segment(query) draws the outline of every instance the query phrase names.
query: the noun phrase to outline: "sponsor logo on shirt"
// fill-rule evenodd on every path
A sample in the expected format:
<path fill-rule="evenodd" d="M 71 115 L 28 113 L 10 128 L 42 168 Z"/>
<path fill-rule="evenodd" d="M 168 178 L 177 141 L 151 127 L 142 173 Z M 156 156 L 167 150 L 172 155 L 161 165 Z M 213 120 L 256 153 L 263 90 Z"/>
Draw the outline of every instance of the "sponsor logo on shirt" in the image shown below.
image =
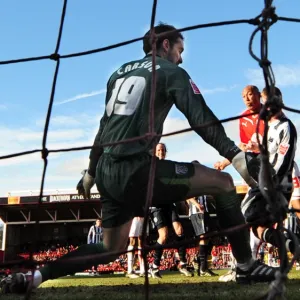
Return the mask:
<path fill-rule="evenodd" d="M 193 79 L 189 79 L 189 81 L 193 90 L 194 94 L 201 94 L 200 90 L 199 89 L 196 84 L 191 80 Z"/>
<path fill-rule="evenodd" d="M 175 164 L 175 173 L 178 175 L 183 175 L 187 173 L 188 171 L 188 167 L 185 165 Z"/>
<path fill-rule="evenodd" d="M 287 152 L 290 146 L 289 144 L 280 144 L 279 149 L 279 153 L 283 155 L 285 155 Z"/>
<path fill-rule="evenodd" d="M 295 177 L 294 176 L 293 181 L 294 188 L 300 188 L 300 177 Z"/>

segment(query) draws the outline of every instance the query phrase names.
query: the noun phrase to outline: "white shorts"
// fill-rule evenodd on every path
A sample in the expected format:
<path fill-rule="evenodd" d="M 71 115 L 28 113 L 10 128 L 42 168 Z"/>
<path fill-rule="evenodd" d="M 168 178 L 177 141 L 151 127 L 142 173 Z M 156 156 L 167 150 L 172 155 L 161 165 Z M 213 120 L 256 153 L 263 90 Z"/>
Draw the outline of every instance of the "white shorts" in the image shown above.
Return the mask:
<path fill-rule="evenodd" d="M 130 227 L 129 237 L 137 237 L 142 236 L 142 232 L 144 219 L 143 217 L 135 217 L 132 222 L 131 229 Z"/>
<path fill-rule="evenodd" d="M 293 191 L 290 202 L 291 201 L 295 201 L 298 200 L 299 202 L 300 198 L 300 174 L 299 169 L 296 163 L 294 161 L 293 174 L 292 172 L 293 182 Z"/>

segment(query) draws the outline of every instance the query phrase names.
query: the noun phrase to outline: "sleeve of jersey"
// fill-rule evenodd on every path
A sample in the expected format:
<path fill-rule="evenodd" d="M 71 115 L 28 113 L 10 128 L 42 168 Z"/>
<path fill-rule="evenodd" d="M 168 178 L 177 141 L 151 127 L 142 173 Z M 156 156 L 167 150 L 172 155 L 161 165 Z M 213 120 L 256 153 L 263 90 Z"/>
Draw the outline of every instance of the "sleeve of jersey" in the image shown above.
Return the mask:
<path fill-rule="evenodd" d="M 90 152 L 89 158 L 90 160 L 89 165 L 88 172 L 91 176 L 95 178 L 97 164 L 103 152 L 103 148 L 101 145 L 101 136 L 104 129 L 105 124 L 108 118 L 108 117 L 105 109 L 104 112 L 103 116 L 100 121 L 100 124 L 99 129 L 94 140 L 93 147 Z M 110 85 L 113 80 L 112 81 L 113 74 L 109 79 L 107 83 L 107 92 L 110 88 Z M 107 102 L 107 94 L 106 96 L 106 104 Z"/>
<path fill-rule="evenodd" d="M 194 129 L 197 134 L 207 143 L 216 149 L 220 155 L 230 160 L 241 150 L 237 147 L 233 141 L 228 138 L 221 123 L 218 123 L 218 119 L 206 104 L 204 99 L 199 89 L 186 72 L 180 68 L 171 75 L 168 81 L 168 87 L 169 97 L 171 97 L 176 106 L 186 117 L 191 127 L 212 123 L 210 125 Z"/>
<path fill-rule="evenodd" d="M 275 157 L 276 158 L 272 164 L 273 168 L 278 176 L 280 177 L 284 175 L 285 175 L 288 170 L 291 163 L 291 159 L 293 159 L 291 155 L 291 152 L 293 152 L 293 147 L 292 143 L 294 143 L 293 138 L 290 133 L 288 123 L 285 124 L 288 125 L 284 127 L 280 133 L 281 139 L 280 137 L 279 143 Z"/>
<path fill-rule="evenodd" d="M 93 147 L 90 152 L 89 158 L 90 160 L 89 165 L 88 172 L 91 176 L 95 178 L 97 163 L 103 152 L 103 148 L 101 145 L 101 141 L 100 141 L 106 118 L 107 118 L 106 113 L 106 111 L 100 122 L 100 126 L 98 131 L 94 140 Z"/>
<path fill-rule="evenodd" d="M 90 228 L 87 238 L 87 244 L 90 244 L 92 242 L 93 228 L 94 227 L 90 227 Z"/>

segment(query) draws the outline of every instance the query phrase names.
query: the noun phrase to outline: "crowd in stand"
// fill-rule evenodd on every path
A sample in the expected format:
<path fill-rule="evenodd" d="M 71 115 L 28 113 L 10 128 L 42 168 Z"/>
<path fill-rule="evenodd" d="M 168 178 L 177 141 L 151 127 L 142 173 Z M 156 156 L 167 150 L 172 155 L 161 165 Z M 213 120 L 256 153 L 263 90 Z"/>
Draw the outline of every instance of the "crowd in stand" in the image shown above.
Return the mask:
<path fill-rule="evenodd" d="M 223 245 L 221 246 L 213 246 L 211 253 L 211 269 L 222 269 L 231 267 L 232 259 L 231 249 L 230 246 Z M 42 262 L 51 261 L 55 260 L 69 252 L 77 249 L 77 246 L 70 245 L 68 246 L 62 246 L 58 245 L 56 248 L 52 246 L 51 248 L 34 253 L 33 257 L 35 261 Z M 83 272 L 90 273 L 101 273 L 99 274 L 111 273 L 126 272 L 127 268 L 127 255 L 122 255 L 117 259 L 110 263 L 105 265 L 91 266 L 91 270 L 83 270 Z M 160 270 L 176 270 L 179 259 L 177 249 L 167 249 L 163 251 L 161 267 L 160 265 Z M 198 247 L 187 249 L 187 261 L 189 267 L 193 267 L 198 253 Z M 147 260 L 149 264 L 153 263 L 154 257 L 154 250 L 148 253 Z M 30 259 L 30 253 L 26 252 L 18 254 L 25 259 Z M 137 260 L 134 268 L 137 269 L 139 268 Z M 276 255 L 274 255 L 275 261 L 276 259 Z M 265 249 L 266 254 L 268 249 Z"/>
<path fill-rule="evenodd" d="M 69 246 L 62 246 L 58 245 L 57 247 L 52 247 L 46 250 L 42 250 L 38 252 L 33 254 L 33 257 L 35 261 L 51 261 L 55 260 L 68 253 L 78 248 L 79 247 L 71 245 Z M 29 259 L 30 255 L 30 253 L 26 252 L 25 253 L 21 253 L 18 255 L 22 257 L 25 259 Z"/>

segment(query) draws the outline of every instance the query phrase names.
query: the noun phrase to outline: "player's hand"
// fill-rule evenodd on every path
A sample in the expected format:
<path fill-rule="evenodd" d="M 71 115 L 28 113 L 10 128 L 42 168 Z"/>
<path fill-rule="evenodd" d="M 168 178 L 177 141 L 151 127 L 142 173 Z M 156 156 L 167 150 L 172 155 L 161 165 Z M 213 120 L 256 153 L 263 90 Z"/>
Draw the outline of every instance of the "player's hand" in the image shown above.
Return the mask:
<path fill-rule="evenodd" d="M 251 155 L 251 153 L 249 152 L 244 152 L 240 151 L 232 160 L 232 165 L 237 171 L 248 185 L 253 188 L 258 186 L 257 185 L 257 181 L 253 178 L 257 178 L 257 173 L 256 168 L 254 168 L 254 172 L 249 166 L 249 161 L 251 158 L 246 159 L 246 155 Z M 260 162 L 256 160 L 255 160 L 255 162 Z M 249 170 L 251 169 L 252 171 Z"/>
<path fill-rule="evenodd" d="M 248 145 L 244 143 L 240 143 L 239 146 L 240 149 L 244 152 L 248 151 L 247 146 Z"/>
<path fill-rule="evenodd" d="M 221 167 L 221 162 L 219 161 L 214 164 L 214 168 L 217 170 L 222 170 Z"/>
<path fill-rule="evenodd" d="M 220 162 L 221 161 L 219 161 L 214 164 L 214 168 L 220 171 L 225 169 L 229 164 L 230 166 L 230 161 L 226 159 L 224 159 L 224 160 Z"/>
<path fill-rule="evenodd" d="M 204 205 L 202 205 L 199 203 L 198 202 L 197 208 L 199 209 L 200 213 L 204 213 L 204 209 L 205 209 Z"/>
<path fill-rule="evenodd" d="M 87 170 L 83 170 L 81 173 L 83 176 L 77 185 L 77 190 L 79 195 L 83 195 L 86 199 L 90 199 L 90 191 L 92 188 L 95 182 L 95 179 L 89 174 Z"/>
<path fill-rule="evenodd" d="M 257 143 L 250 141 L 249 141 L 246 147 L 247 149 L 247 151 L 258 152 L 259 152 L 259 148 L 258 143 Z"/>

